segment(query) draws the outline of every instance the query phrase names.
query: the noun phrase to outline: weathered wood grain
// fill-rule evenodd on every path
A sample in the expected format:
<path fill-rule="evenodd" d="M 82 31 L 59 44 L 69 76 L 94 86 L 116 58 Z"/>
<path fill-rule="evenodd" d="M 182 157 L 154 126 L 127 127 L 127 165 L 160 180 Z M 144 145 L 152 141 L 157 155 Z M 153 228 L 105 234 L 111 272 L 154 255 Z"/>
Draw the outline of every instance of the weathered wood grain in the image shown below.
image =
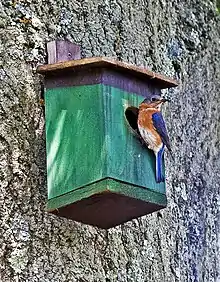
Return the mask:
<path fill-rule="evenodd" d="M 47 43 L 47 49 L 48 59 L 48 63 L 51 64 L 73 60 L 80 59 L 81 57 L 81 50 L 80 46 L 66 40 L 65 41 L 61 40 L 54 40 L 56 41 L 51 41 Z"/>
<path fill-rule="evenodd" d="M 151 97 L 148 95 L 155 94 L 160 95 L 160 90 L 157 85 L 156 81 L 148 80 L 143 80 L 138 77 L 132 76 L 132 74 L 126 73 L 122 73 L 118 72 L 114 69 L 108 69 L 100 67 L 101 68 L 91 68 L 81 69 L 77 71 L 73 70 L 68 72 L 63 73 L 59 73 L 59 75 L 54 75 L 51 73 L 46 75 L 45 85 L 47 89 L 52 88 L 63 87 L 78 86 L 100 84 L 109 85 L 118 88 L 122 89 L 130 93 L 135 93 L 144 97 Z"/>
<path fill-rule="evenodd" d="M 104 57 L 94 57 L 90 58 L 86 58 L 78 60 L 74 60 L 63 62 L 58 63 L 39 66 L 36 71 L 41 74 L 48 74 L 73 70 L 77 71 L 76 70 L 84 68 L 97 68 L 101 67 L 112 68 L 120 72 L 132 74 L 134 77 L 138 77 L 144 80 L 152 80 L 157 82 L 159 88 L 176 87 L 178 84 L 176 80 L 167 77 L 153 72 L 145 68 L 138 67 L 134 65 L 114 60 L 110 58 Z"/>

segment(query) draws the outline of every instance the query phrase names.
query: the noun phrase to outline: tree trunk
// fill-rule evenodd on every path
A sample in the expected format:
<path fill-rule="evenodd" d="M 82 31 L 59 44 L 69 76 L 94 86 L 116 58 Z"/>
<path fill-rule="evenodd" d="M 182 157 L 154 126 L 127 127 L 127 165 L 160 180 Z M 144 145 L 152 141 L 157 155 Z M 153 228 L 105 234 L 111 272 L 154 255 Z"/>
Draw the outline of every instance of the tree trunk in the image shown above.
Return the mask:
<path fill-rule="evenodd" d="M 0 31 L 1 37 L 0 54 L 1 58 L 0 63 L 1 92 L 0 99 L 0 178 L 1 182 L 0 203 L 0 281 L 51 282 L 153 282 L 196 281 L 217 282 L 220 267 L 218 246 L 219 220 L 218 200 L 220 177 L 220 122 L 220 43 L 220 19 L 214 3 L 206 0 L 178 1 L 111 0 L 59 1 L 48 0 L 18 1 L 0 1 Z M 178 78 L 180 84 L 178 88 L 168 91 L 173 101 L 163 110 L 172 144 L 174 160 L 167 153 L 166 166 L 168 207 L 162 211 L 140 218 L 106 231 L 45 213 L 47 197 L 46 179 L 45 126 L 43 110 L 39 102 L 41 91 L 42 77 L 35 72 L 36 66 L 46 62 L 46 41 L 66 38 L 82 46 L 83 57 L 100 56 L 107 56 L 138 65 L 146 66 L 157 72 Z"/>

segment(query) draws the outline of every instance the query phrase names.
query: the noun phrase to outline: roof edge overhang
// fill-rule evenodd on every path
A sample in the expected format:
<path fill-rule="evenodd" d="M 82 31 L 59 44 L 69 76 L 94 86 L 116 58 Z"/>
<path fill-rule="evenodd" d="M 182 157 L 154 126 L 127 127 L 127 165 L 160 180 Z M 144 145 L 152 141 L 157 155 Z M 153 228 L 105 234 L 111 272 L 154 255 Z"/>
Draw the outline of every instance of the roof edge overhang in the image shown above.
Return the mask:
<path fill-rule="evenodd" d="M 142 80 L 151 80 L 155 83 L 158 83 L 158 88 L 167 88 L 174 87 L 178 86 L 178 82 L 176 80 L 154 72 L 148 69 L 123 62 L 106 57 L 90 57 L 92 58 L 87 58 L 56 63 L 38 66 L 37 73 L 44 75 L 49 76 L 65 72 L 73 71 L 77 71 L 81 69 L 92 68 L 108 68 L 117 71 L 121 73 L 128 74 L 135 76 Z"/>

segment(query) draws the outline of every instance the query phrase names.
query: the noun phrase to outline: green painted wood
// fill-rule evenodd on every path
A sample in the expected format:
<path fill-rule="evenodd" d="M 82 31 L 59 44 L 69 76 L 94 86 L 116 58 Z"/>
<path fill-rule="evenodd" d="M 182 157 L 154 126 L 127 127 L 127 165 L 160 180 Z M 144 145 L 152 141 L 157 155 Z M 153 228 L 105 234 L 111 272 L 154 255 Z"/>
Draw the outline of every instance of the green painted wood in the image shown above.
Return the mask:
<path fill-rule="evenodd" d="M 131 133 L 125 119 L 124 112 L 128 105 L 138 106 L 144 97 L 113 87 L 100 84 L 91 85 L 48 89 L 45 94 L 46 106 L 46 128 L 47 150 L 48 195 L 49 199 L 56 198 L 90 184 L 108 177 L 125 182 L 129 185 L 133 185 L 139 187 L 131 196 L 139 195 L 137 190 L 141 187 L 145 187 L 156 193 L 165 194 L 165 183 L 156 184 L 155 179 L 155 159 L 151 151 L 141 146 L 140 142 Z M 120 184 L 115 187 L 115 192 L 120 191 Z"/>
<path fill-rule="evenodd" d="M 162 207 L 165 207 L 167 203 L 166 196 L 165 194 L 141 187 L 134 185 L 121 182 L 110 178 L 107 178 L 86 186 L 76 190 L 70 192 L 55 198 L 53 198 L 48 201 L 47 208 L 48 211 L 53 211 L 54 209 L 58 209 L 62 207 L 92 196 L 92 195 L 104 193 L 108 191 L 109 192 L 115 193 L 129 197 L 130 197 L 151 203 L 156 204 Z"/>
<path fill-rule="evenodd" d="M 113 178 L 139 186 L 147 187 L 158 192 L 165 193 L 165 184 L 161 183 L 159 184 L 155 182 L 155 157 L 152 151 L 148 150 L 145 146 L 142 146 L 137 138 L 132 134 L 128 125 L 127 124 L 124 113 L 128 105 L 137 106 L 143 101 L 143 97 L 134 93 L 132 94 L 121 89 L 109 86 L 103 85 L 103 93 L 102 97 L 104 106 L 105 122 L 105 132 L 107 147 L 107 176 Z"/>
<path fill-rule="evenodd" d="M 102 99 L 100 99 L 102 88 L 101 84 L 89 86 L 71 87 L 50 89 L 46 91 L 45 97 L 46 115 L 47 167 L 48 195 L 49 199 L 56 197 L 100 179 L 106 176 L 106 153 L 104 137 L 104 126 L 102 110 Z"/>

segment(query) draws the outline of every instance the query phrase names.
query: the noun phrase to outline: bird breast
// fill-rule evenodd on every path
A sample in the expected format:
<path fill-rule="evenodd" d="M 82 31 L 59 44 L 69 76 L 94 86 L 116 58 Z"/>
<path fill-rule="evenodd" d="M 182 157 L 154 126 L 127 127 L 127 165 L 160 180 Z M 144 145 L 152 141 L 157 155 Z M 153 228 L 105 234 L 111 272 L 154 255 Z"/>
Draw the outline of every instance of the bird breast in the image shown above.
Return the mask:
<path fill-rule="evenodd" d="M 153 124 L 152 118 L 152 114 L 153 114 L 158 111 L 155 109 L 144 109 L 139 111 L 138 120 L 138 126 L 140 134 L 143 139 L 148 146 L 148 148 L 152 150 L 156 153 L 160 150 L 163 144 L 160 136 L 156 130 Z"/>

